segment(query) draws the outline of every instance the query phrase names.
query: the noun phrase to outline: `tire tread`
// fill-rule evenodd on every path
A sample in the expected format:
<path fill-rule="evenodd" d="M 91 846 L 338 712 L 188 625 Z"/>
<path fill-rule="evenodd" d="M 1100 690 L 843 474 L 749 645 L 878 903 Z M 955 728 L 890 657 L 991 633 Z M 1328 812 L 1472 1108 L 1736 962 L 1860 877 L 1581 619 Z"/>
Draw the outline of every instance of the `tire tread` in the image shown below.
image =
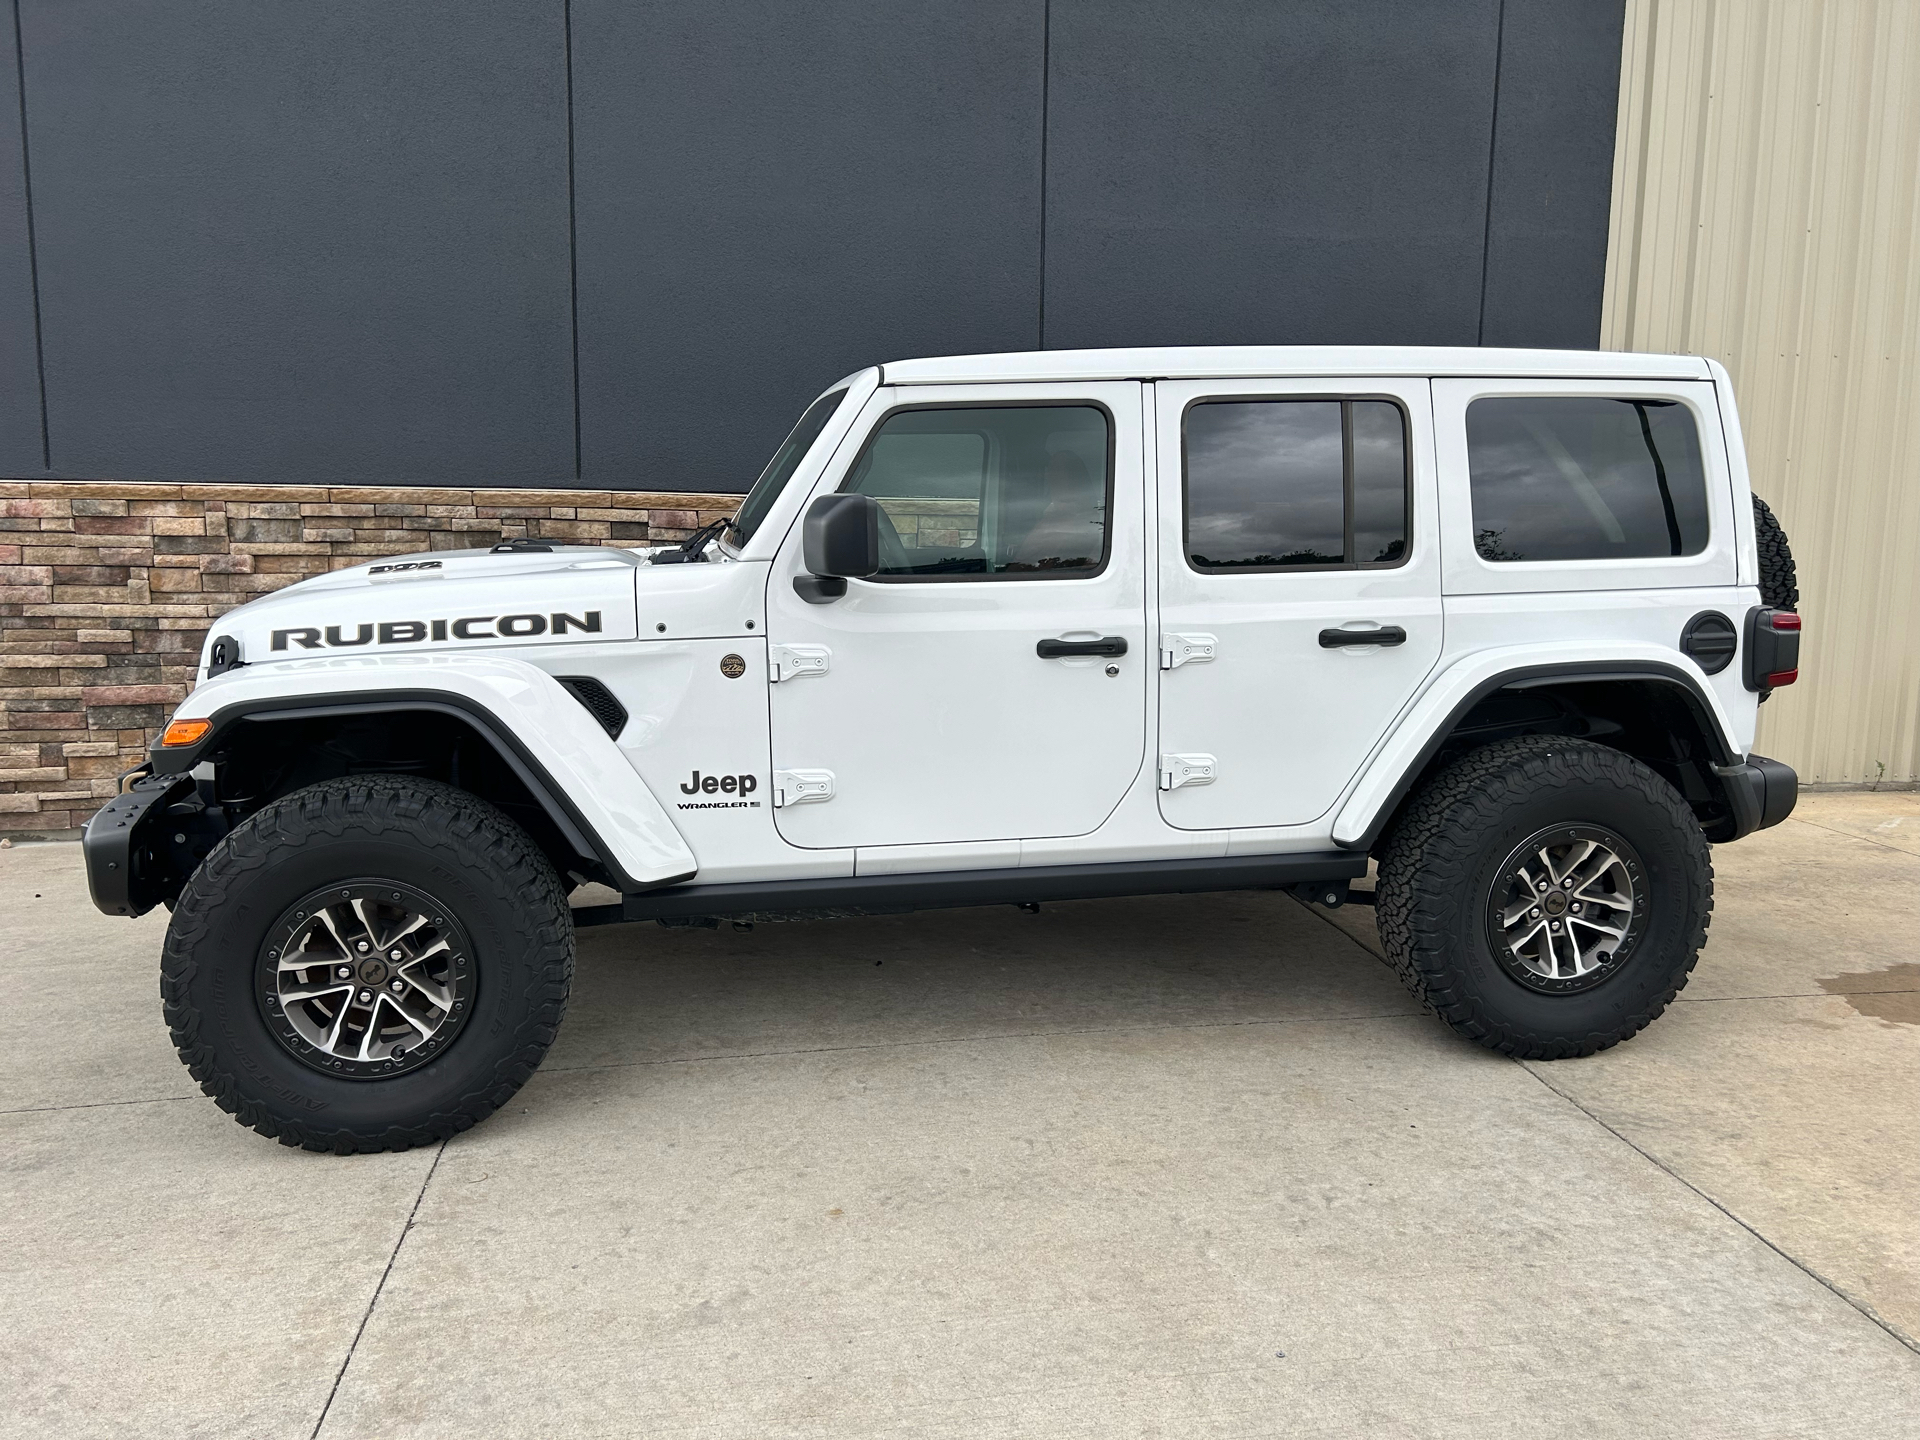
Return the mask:
<path fill-rule="evenodd" d="M 203 1092 L 241 1123 L 290 1147 L 337 1153 L 403 1150 L 444 1140 L 486 1119 L 530 1079 L 557 1034 L 570 992 L 574 935 L 566 895 L 550 863 L 521 828 L 485 801 L 447 784 L 413 777 L 370 775 L 327 780 L 265 805 L 224 838 L 191 878 L 179 897 L 163 950 L 161 977 L 163 1012 L 176 1050 Z M 201 1033 L 201 1016 L 190 995 L 210 915 L 226 905 L 245 881 L 315 836 L 341 837 L 355 829 L 398 833 L 413 843 L 441 849 L 459 866 L 491 875 L 513 895 L 533 934 L 536 976 L 510 1051 L 453 1104 L 417 1123 L 374 1130 L 326 1126 L 298 1119 L 252 1092 Z"/>
<path fill-rule="evenodd" d="M 1548 736 L 1522 736 L 1470 751 L 1428 782 L 1400 815 L 1381 852 L 1376 901 L 1379 933 L 1391 962 L 1414 997 L 1457 1032 L 1488 1048 L 1520 1058 L 1556 1059 L 1590 1055 L 1632 1037 L 1658 1017 L 1686 984 L 1705 940 L 1712 909 L 1712 866 L 1707 844 L 1694 815 L 1671 785 L 1636 758 L 1593 742 Z M 1469 894 L 1479 850 L 1477 838 L 1499 823 L 1501 812 L 1545 787 L 1570 784 L 1629 787 L 1666 815 L 1693 853 L 1687 869 L 1697 921 L 1683 939 L 1684 957 L 1662 992 L 1614 1026 L 1579 1034 L 1544 1034 L 1504 1023 L 1481 1001 L 1455 951 L 1470 928 L 1480 923 L 1477 903 Z"/>

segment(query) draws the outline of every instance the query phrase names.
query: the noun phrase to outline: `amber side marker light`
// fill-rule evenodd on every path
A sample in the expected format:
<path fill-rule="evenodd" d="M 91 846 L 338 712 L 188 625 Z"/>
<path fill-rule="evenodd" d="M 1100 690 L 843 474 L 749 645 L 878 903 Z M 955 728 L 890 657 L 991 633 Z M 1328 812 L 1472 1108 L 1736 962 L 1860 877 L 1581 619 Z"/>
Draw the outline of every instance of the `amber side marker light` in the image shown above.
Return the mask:
<path fill-rule="evenodd" d="M 203 738 L 211 728 L 211 720 L 203 719 L 173 720 L 167 727 L 163 735 L 161 745 L 170 747 L 191 745 Z"/>

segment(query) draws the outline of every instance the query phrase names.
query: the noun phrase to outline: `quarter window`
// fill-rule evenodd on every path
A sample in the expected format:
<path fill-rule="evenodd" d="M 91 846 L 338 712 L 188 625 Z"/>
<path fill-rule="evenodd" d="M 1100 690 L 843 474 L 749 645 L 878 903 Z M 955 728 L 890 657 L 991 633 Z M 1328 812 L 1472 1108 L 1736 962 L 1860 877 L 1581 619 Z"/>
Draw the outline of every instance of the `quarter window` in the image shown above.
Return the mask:
<path fill-rule="evenodd" d="M 1368 399 L 1262 399 L 1205 402 L 1189 407 L 1184 420 L 1187 558 L 1196 570 L 1342 568 L 1398 565 L 1407 557 L 1408 481 L 1404 414 L 1394 402 Z"/>
<path fill-rule="evenodd" d="M 1096 574 L 1106 562 L 1111 484 L 1111 426 L 1106 411 L 1088 404 L 909 409 L 892 413 L 871 437 L 842 489 L 873 496 L 880 506 L 880 568 L 875 578 L 1068 578 Z"/>
<path fill-rule="evenodd" d="M 1483 560 L 1497 562 L 1676 557 L 1701 553 L 1708 539 L 1707 493 L 1701 449 L 1693 415 L 1686 405 L 1667 400 L 1596 397 L 1501 397 L 1472 401 L 1466 416 L 1475 547 Z"/>

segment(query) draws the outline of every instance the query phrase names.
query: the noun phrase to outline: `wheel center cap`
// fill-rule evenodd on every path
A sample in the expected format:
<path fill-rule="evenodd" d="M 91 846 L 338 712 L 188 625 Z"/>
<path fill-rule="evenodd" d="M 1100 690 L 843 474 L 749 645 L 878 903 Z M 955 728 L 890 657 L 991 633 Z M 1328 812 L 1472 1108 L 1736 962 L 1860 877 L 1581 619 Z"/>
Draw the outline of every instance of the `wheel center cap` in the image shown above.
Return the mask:
<path fill-rule="evenodd" d="M 356 969 L 357 976 L 363 984 L 372 985 L 383 984 L 389 977 L 389 967 L 385 961 L 377 957 L 369 957 L 360 961 Z"/>
<path fill-rule="evenodd" d="M 1548 914 L 1558 916 L 1566 910 L 1568 903 L 1566 895 L 1562 892 L 1557 890 L 1549 893 L 1544 899 L 1543 907 Z"/>

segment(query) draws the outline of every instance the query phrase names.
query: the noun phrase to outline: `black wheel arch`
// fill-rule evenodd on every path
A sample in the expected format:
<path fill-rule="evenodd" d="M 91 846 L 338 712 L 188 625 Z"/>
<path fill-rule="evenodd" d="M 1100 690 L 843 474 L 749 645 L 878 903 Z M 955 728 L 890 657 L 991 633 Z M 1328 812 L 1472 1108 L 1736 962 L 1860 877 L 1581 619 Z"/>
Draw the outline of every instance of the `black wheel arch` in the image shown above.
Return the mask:
<path fill-rule="evenodd" d="M 210 761 L 214 778 L 200 781 L 194 802 L 206 811 L 196 843 L 202 855 L 223 833 L 258 808 L 307 785 L 350 774 L 403 774 L 441 781 L 490 802 L 527 831 L 559 873 L 597 881 L 626 892 L 652 888 L 627 874 L 597 831 L 521 739 L 484 706 L 457 693 L 424 689 L 263 698 L 214 711 L 210 731 L 194 745 L 152 751 L 155 775 L 182 775 Z M 178 878 L 182 883 L 199 857 L 183 856 Z"/>
<path fill-rule="evenodd" d="M 1636 757 L 1664 776 L 1687 801 L 1711 841 L 1726 840 L 1744 832 L 1736 798 L 1722 772 L 1741 765 L 1745 759 L 1724 732 L 1698 680 L 1677 666 L 1653 660 L 1520 666 L 1483 681 L 1457 703 L 1400 778 L 1365 833 L 1344 846 L 1377 854 L 1380 842 L 1426 781 L 1471 748 L 1522 735 L 1545 734 L 1592 741 Z"/>

